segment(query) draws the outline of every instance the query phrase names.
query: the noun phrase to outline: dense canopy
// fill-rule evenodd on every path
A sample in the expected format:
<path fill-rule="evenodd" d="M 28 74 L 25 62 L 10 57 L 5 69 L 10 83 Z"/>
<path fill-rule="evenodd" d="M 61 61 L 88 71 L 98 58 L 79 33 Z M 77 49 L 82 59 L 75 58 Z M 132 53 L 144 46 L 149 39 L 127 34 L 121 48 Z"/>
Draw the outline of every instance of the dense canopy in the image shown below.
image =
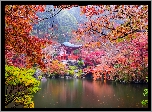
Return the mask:
<path fill-rule="evenodd" d="M 8 88 L 14 87 L 18 92 L 21 87 L 21 91 L 15 94 L 7 95 L 6 96 L 5 106 L 7 107 L 9 103 L 14 102 L 19 105 L 19 104 L 26 108 L 33 108 L 35 104 L 31 101 L 32 97 L 32 94 L 37 92 L 39 90 L 38 86 L 42 77 L 53 77 L 57 78 L 62 77 L 85 78 L 90 77 L 94 80 L 111 80 L 126 83 L 147 83 L 148 71 L 148 5 L 86 5 L 84 6 L 74 5 L 7 5 L 5 7 L 5 79 L 5 83 Z M 35 72 L 39 69 L 40 71 L 39 75 Z M 64 51 L 69 49 L 70 49 L 70 52 Z M 64 64 L 62 60 L 66 61 Z"/>

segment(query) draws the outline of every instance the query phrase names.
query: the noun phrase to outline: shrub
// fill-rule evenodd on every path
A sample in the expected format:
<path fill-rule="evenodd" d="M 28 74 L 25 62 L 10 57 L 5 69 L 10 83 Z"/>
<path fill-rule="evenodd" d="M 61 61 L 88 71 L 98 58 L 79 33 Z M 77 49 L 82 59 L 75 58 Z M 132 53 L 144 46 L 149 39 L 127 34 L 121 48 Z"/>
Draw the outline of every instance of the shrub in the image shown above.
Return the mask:
<path fill-rule="evenodd" d="M 49 66 L 48 70 L 50 74 L 59 75 L 63 75 L 67 72 L 66 67 L 67 66 L 57 60 L 53 60 L 51 64 Z"/>
<path fill-rule="evenodd" d="M 144 106 L 148 105 L 148 100 L 143 100 L 142 99 L 141 104 Z M 144 96 L 148 96 L 148 89 L 144 89 L 144 93 L 143 94 Z M 148 77 L 146 77 L 147 83 L 148 81 Z"/>
<path fill-rule="evenodd" d="M 10 103 L 15 103 L 14 107 L 21 105 L 25 108 L 34 108 L 34 102 L 32 100 L 33 94 L 37 92 L 40 88 L 38 87 L 40 83 L 40 81 L 36 80 L 32 75 L 34 74 L 35 70 L 31 69 L 20 68 L 12 66 L 5 65 L 5 84 L 7 88 L 7 92 L 5 96 L 5 107 L 7 108 Z M 7 94 L 8 93 L 10 94 Z"/>

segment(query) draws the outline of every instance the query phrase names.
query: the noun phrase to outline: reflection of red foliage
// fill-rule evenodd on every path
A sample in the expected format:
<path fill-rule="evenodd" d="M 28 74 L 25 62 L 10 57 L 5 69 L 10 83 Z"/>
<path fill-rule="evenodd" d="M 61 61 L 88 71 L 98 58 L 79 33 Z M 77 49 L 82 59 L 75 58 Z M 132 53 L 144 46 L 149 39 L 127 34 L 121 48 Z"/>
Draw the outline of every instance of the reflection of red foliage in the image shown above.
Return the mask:
<path fill-rule="evenodd" d="M 83 101 L 85 101 L 85 104 L 87 103 L 87 105 L 90 105 L 90 102 L 89 102 L 91 99 L 92 103 L 100 102 L 102 102 L 98 100 L 100 99 L 104 99 L 104 98 L 109 100 L 111 99 L 107 96 L 110 95 L 108 96 L 113 96 L 114 92 L 114 90 L 112 86 L 110 86 L 104 82 L 103 83 L 100 81 L 88 82 L 90 81 L 85 81 L 85 83 L 83 83 L 83 88 L 85 88 L 84 95 L 86 95 L 82 97 L 82 104 L 83 103 L 84 103 Z M 105 95 L 107 97 L 105 98 L 105 97 Z M 88 103 L 86 102 L 88 101 Z M 95 96 L 97 97 L 94 97 Z"/>

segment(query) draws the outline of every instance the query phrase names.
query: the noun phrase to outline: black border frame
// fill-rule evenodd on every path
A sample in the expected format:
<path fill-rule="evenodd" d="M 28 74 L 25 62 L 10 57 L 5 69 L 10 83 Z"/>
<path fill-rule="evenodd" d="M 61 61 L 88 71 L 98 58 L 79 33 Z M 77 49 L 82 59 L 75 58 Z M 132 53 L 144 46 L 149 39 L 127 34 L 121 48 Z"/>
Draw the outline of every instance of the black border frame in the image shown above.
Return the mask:
<path fill-rule="evenodd" d="M 7 111 L 151 111 L 151 1 L 1 1 L 1 7 L 2 21 L 1 19 L 2 26 L 2 30 L 1 28 L 2 36 L 1 34 L 2 40 L 1 44 L 2 50 L 2 58 L 1 56 L 2 64 L 2 73 L 1 78 L 2 76 L 1 83 L 2 93 L 1 97 L 2 99 L 1 106 L 1 110 L 4 111 L 4 110 Z M 13 4 L 17 5 L 21 4 L 23 5 L 27 4 L 28 5 L 32 4 L 41 5 L 52 5 L 57 4 L 55 5 L 62 4 L 70 4 L 87 5 L 103 4 L 108 5 L 119 5 L 123 4 L 128 5 L 138 5 L 136 4 L 148 5 L 148 25 L 149 29 L 148 36 L 148 63 L 149 65 L 148 70 L 149 74 L 150 74 L 148 79 L 149 83 L 148 85 L 149 93 L 148 100 L 149 98 L 148 108 L 111 108 L 113 109 L 109 108 L 73 108 L 37 108 L 30 109 L 24 108 L 15 108 L 13 109 L 9 108 L 5 108 L 4 104 L 5 98 L 5 87 L 4 89 L 5 81 L 5 74 L 4 76 L 5 70 L 5 46 L 5 38 L 4 40 L 5 32 L 5 12 L 5 5 L 13 5 Z"/>

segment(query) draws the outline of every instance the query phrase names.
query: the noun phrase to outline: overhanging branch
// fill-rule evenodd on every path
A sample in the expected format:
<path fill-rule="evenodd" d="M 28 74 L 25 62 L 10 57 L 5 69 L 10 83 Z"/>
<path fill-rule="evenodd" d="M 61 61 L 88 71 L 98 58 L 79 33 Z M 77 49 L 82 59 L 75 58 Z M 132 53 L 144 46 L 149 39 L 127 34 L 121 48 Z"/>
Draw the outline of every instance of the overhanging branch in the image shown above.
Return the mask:
<path fill-rule="evenodd" d="M 133 32 L 126 33 L 122 36 L 118 37 L 119 38 L 123 38 L 130 34 L 137 32 L 146 32 L 146 30 L 136 30 L 138 29 L 131 31 Z M 114 39 L 111 40 L 116 40 L 117 38 Z"/>
<path fill-rule="evenodd" d="M 42 21 L 46 19 L 49 19 L 55 16 L 64 9 L 62 8 L 64 7 L 59 7 L 61 6 L 58 7 L 60 10 L 52 16 L 48 18 L 47 17 L 40 20 L 38 22 Z M 66 7 L 63 8 L 70 8 L 68 6 Z"/>
<path fill-rule="evenodd" d="M 52 16 L 48 18 L 47 17 L 40 20 L 38 22 L 42 21 L 46 19 L 49 19 L 55 16 L 60 12 L 62 11 L 62 7 L 59 11 Z"/>
<path fill-rule="evenodd" d="M 98 32 L 98 31 L 93 29 L 93 26 L 91 22 L 92 29 L 91 27 L 91 30 L 97 32 L 98 33 L 106 36 L 107 35 L 102 32 Z"/>

